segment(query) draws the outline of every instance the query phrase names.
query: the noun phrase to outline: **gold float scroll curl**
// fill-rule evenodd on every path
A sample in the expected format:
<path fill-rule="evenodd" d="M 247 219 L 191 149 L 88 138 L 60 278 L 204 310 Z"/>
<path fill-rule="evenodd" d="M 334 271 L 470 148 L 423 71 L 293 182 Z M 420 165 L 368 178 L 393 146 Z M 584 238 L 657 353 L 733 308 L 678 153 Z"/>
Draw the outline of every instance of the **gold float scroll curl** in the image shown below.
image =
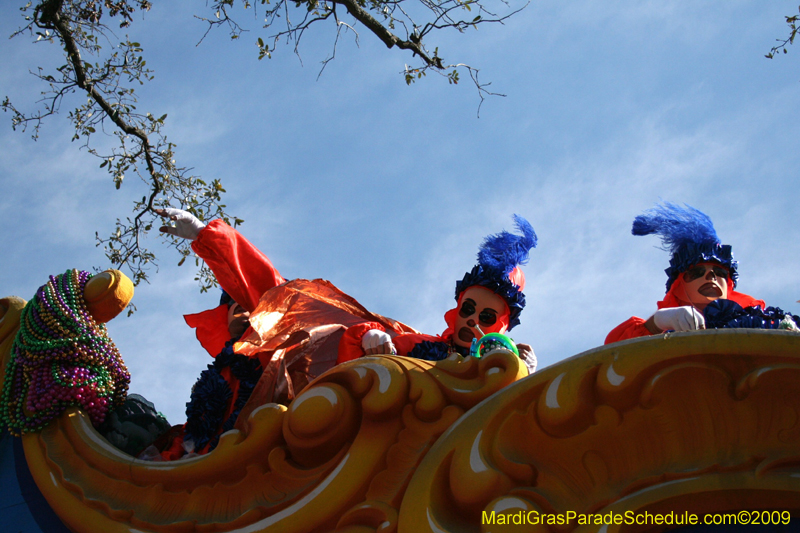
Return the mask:
<path fill-rule="evenodd" d="M 22 298 L 12 296 L 10 297 L 0 298 L 0 388 L 4 382 L 6 366 L 9 360 L 11 348 L 15 337 L 20 327 L 20 318 L 26 302 Z"/>
<path fill-rule="evenodd" d="M 24 436 L 25 452 L 35 480 L 56 512 L 73 531 L 128 531 L 132 528 L 155 531 L 262 531 L 305 532 L 367 527 L 396 522 L 397 509 L 412 472 L 433 442 L 466 410 L 482 388 L 487 395 L 501 383 L 498 372 L 462 380 L 462 404 L 450 403 L 447 398 L 460 393 L 442 393 L 443 381 L 457 379 L 432 364 L 398 357 L 382 356 L 365 358 L 334 368 L 313 383 L 286 408 L 271 403 L 254 410 L 243 431 L 234 430 L 223 435 L 217 448 L 210 455 L 165 463 L 140 462 L 114 449 L 97 434 L 81 411 L 71 410 L 39 434 Z M 483 367 L 514 369 L 505 375 L 508 382 L 524 374 L 523 366 L 516 367 L 510 356 L 497 355 L 494 362 L 487 358 Z"/>
<path fill-rule="evenodd" d="M 35 481 L 55 512 L 73 532 L 112 532 L 138 530 L 164 532 L 212 531 L 283 532 L 367 531 L 396 532 L 399 506 L 411 476 L 433 443 L 468 409 L 528 373 L 515 355 L 498 353 L 479 360 L 456 357 L 436 363 L 394 356 L 366 357 L 334 368 L 314 381 L 287 407 L 269 403 L 254 410 L 240 429 L 223 434 L 216 449 L 208 455 L 169 462 L 143 462 L 114 449 L 93 429 L 87 417 L 78 409 L 71 409 L 42 431 L 22 437 L 26 458 Z"/>
<path fill-rule="evenodd" d="M 520 531 L 583 531 L 576 518 L 566 524 L 533 524 L 543 514 L 669 513 L 704 513 L 764 509 L 800 512 L 800 335 L 788 332 L 755 330 L 718 330 L 636 339 L 594 349 L 550 367 L 497 393 L 457 422 L 428 453 L 409 484 L 398 519 L 399 533 L 503 531 L 502 514 L 511 525 L 514 516 L 531 518 Z M 606 524 L 607 531 L 636 531 L 636 525 Z"/>

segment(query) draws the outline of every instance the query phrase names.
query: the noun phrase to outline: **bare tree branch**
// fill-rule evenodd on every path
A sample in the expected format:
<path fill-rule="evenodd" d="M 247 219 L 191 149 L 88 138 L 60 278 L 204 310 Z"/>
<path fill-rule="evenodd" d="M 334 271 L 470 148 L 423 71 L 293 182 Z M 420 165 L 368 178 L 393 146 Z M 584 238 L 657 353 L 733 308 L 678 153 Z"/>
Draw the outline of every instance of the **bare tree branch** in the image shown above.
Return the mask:
<path fill-rule="evenodd" d="M 147 0 L 45 0 L 34 6 L 32 15 L 26 15 L 27 24 L 13 35 L 18 36 L 28 33 L 40 41 L 58 43 L 65 53 L 66 63 L 51 73 L 33 73 L 50 86 L 39 103 L 44 108 L 26 116 L 5 97 L 2 108 L 12 113 L 12 128 L 33 126 L 35 139 L 43 119 L 58 112 L 65 99 L 75 92 L 86 94 L 89 99 L 71 111 L 68 116 L 75 128 L 74 140 L 83 139 L 83 148 L 103 161 L 99 165 L 110 173 L 117 189 L 121 189 L 126 172 L 131 171 L 142 179 L 146 188 L 145 194 L 133 203 L 132 216 L 117 220 L 114 231 L 107 237 L 95 235 L 98 246 L 103 246 L 108 259 L 115 267 L 129 270 L 135 284 L 148 280 L 148 268 L 157 266 L 155 255 L 143 246 L 143 237 L 152 229 L 157 217 L 153 210 L 157 207 L 175 206 L 187 209 L 201 219 L 218 218 L 230 219 L 221 200 L 224 189 L 218 179 L 208 183 L 189 174 L 189 169 L 175 165 L 175 146 L 161 133 L 166 117 L 137 112 L 134 86 L 152 79 L 139 44 L 126 39 L 117 46 L 99 44 L 101 37 L 110 43 L 113 33 L 102 22 L 104 14 L 121 19 L 120 28 L 128 27 L 135 9 L 147 10 L 151 6 Z M 89 143 L 98 130 L 117 139 L 118 145 L 103 155 Z M 214 285 L 215 281 L 205 265 L 199 262 L 197 278 L 203 291 Z M 182 264 L 192 252 L 187 241 L 172 239 L 167 242 L 179 252 Z M 233 218 L 233 225 L 241 223 L 241 219 Z"/>
<path fill-rule="evenodd" d="M 139 44 L 127 38 L 119 39 L 105 23 L 112 17 L 122 29 L 131 26 L 134 12 L 150 10 L 150 0 L 38 0 L 20 8 L 26 24 L 11 36 L 29 35 L 35 42 L 57 44 L 66 56 L 65 63 L 52 71 L 31 71 L 46 87 L 35 111 L 24 113 L 5 96 L 1 108 L 11 114 L 12 128 L 25 131 L 30 127 L 36 140 L 43 121 L 61 110 L 61 106 L 74 99 L 77 103 L 67 116 L 74 127 L 73 141 L 80 140 L 84 149 L 101 160 L 100 167 L 109 173 L 117 189 L 130 182 L 125 177 L 131 173 L 141 179 L 128 187 L 144 187 L 144 191 L 136 191 L 131 216 L 118 218 L 113 231 L 105 238 L 96 233 L 96 240 L 114 266 L 129 270 L 135 284 L 148 280 L 148 268 L 157 268 L 156 255 L 144 247 L 144 238 L 158 220 L 153 209 L 173 206 L 187 210 L 202 220 L 220 217 L 235 226 L 244 221 L 227 213 L 221 197 L 226 192 L 219 180 L 206 181 L 190 174 L 191 169 L 176 165 L 175 145 L 162 133 L 167 116 L 138 112 L 136 87 L 153 79 Z M 460 79 L 459 72 L 467 72 L 479 95 L 478 114 L 486 96 L 504 96 L 488 90 L 489 84 L 480 82 L 477 69 L 465 63 L 446 64 L 436 47 L 427 47 L 426 40 L 450 28 L 462 33 L 488 22 L 502 23 L 527 5 L 515 10 L 504 0 L 270 0 L 211 0 L 208 4 L 214 16 L 196 17 L 208 26 L 197 44 L 201 44 L 212 29 L 225 26 L 234 40 L 248 30 L 231 17 L 233 8 L 253 9 L 254 16 L 259 16 L 255 3 L 263 8 L 262 28 L 273 30 L 271 47 L 259 36 L 256 42 L 260 59 L 270 57 L 279 40 L 294 42 L 294 51 L 300 58 L 299 45 L 307 30 L 326 21 L 336 24 L 332 53 L 322 63 L 319 75 L 334 58 L 343 31 L 351 30 L 358 45 L 360 23 L 388 47 L 410 52 L 415 61 L 401 72 L 409 85 L 432 71 L 456 85 Z M 197 278 L 203 292 L 216 283 L 210 270 L 196 257 Z M 187 241 L 170 237 L 167 244 L 178 252 L 181 264 L 193 254 Z M 95 144 L 97 132 L 114 139 L 114 143 Z M 497 15 L 487 7 L 496 1 L 508 14 Z M 342 6 L 351 20 L 343 20 Z"/>
<path fill-rule="evenodd" d="M 264 13 L 264 28 L 273 29 L 283 18 L 283 28 L 269 37 L 274 42 L 271 49 L 262 38 L 258 37 L 259 59 L 269 57 L 281 39 L 294 42 L 294 51 L 299 55 L 299 44 L 304 34 L 312 25 L 332 18 L 337 26 L 332 55 L 322 61 L 322 71 L 335 56 L 335 50 L 339 40 L 342 20 L 336 13 L 336 6 L 343 6 L 355 23 L 360 23 L 388 47 L 409 51 L 421 62 L 418 66 L 406 66 L 403 72 L 406 83 L 410 84 L 423 77 L 431 70 L 447 78 L 449 83 L 456 84 L 460 81 L 459 70 L 467 71 L 478 92 L 482 104 L 486 96 L 504 96 L 487 90 L 488 84 L 479 83 L 475 74 L 479 71 L 465 63 L 446 64 L 440 55 L 437 47 L 432 50 L 425 45 L 425 38 L 441 30 L 454 29 L 460 33 L 484 23 L 502 23 L 526 7 L 527 3 L 501 16 L 488 9 L 485 3 L 493 0 L 275 0 Z M 235 0 L 217 0 L 210 5 L 215 14 L 215 20 L 203 19 L 216 26 L 227 24 L 231 29 L 231 38 L 238 38 L 243 30 L 241 26 L 232 19 L 229 9 L 234 6 Z M 410 8 L 431 16 L 430 21 L 420 24 L 410 15 Z M 299 22 L 292 21 L 290 8 L 291 4 L 303 12 Z M 345 24 L 357 36 L 355 24 Z M 505 0 L 496 0 L 506 8 L 511 8 Z M 243 0 L 242 7 L 247 8 L 251 7 L 250 3 Z M 397 35 L 396 28 L 402 29 L 404 36 Z M 469 16 L 474 8 L 478 15 Z"/>
<path fill-rule="evenodd" d="M 793 44 L 795 38 L 798 32 L 798 21 L 800 21 L 800 15 L 785 16 L 786 23 L 789 27 L 790 32 L 788 37 L 784 39 L 775 39 L 778 43 L 776 46 L 772 47 L 769 53 L 765 57 L 772 59 L 778 52 L 788 53 L 787 46 Z M 798 9 L 800 12 L 800 7 Z"/>

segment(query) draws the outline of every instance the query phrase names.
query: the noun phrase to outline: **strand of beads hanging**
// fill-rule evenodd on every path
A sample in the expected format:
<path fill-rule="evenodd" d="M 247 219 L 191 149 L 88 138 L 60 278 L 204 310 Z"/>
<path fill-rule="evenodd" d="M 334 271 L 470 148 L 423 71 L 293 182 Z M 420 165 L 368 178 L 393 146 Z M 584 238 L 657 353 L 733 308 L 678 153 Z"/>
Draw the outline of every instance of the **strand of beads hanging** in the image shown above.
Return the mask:
<path fill-rule="evenodd" d="M 63 274 L 50 277 L 48 283 L 39 288 L 34 298 L 28 302 L 22 313 L 20 328 L 13 343 L 0 399 L 0 417 L 10 433 L 16 436 L 40 430 L 69 407 L 79 407 L 87 414 L 95 427 L 102 423 L 110 410 L 124 403 L 130 380 L 130 375 L 113 341 L 108 337 L 105 325 L 97 323 L 87 310 L 83 294 L 86 283 L 93 276 L 86 271 L 70 270 Z"/>

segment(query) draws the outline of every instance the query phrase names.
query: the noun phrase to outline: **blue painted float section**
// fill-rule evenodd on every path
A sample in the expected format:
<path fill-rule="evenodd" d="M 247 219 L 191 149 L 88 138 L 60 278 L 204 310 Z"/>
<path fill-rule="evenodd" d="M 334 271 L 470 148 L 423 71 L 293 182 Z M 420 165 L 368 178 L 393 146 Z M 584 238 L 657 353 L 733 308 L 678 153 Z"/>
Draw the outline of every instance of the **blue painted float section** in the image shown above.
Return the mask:
<path fill-rule="evenodd" d="M 20 439 L 13 437 L 4 429 L 0 438 L 0 520 L 2 520 L 2 531 L 6 533 L 70 533 L 52 510 L 36 485 L 28 469 Z"/>

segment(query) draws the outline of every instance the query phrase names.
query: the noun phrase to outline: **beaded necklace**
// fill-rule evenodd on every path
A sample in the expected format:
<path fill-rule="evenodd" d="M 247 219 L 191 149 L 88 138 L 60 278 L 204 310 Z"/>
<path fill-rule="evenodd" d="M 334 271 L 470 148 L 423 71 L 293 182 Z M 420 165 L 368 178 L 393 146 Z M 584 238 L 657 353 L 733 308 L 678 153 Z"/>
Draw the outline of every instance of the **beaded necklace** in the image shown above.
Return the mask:
<path fill-rule="evenodd" d="M 113 341 L 108 337 L 105 325 L 96 323 L 87 310 L 83 295 L 85 286 L 92 275 L 86 271 L 69 270 L 63 274 L 50 277 L 48 283 L 39 288 L 34 298 L 26 304 L 21 316 L 21 324 L 12 346 L 0 400 L 0 421 L 16 436 L 41 429 L 69 407 L 79 407 L 87 414 L 95 427 L 102 423 L 109 409 L 124 403 L 130 380 L 130 375 Z"/>

